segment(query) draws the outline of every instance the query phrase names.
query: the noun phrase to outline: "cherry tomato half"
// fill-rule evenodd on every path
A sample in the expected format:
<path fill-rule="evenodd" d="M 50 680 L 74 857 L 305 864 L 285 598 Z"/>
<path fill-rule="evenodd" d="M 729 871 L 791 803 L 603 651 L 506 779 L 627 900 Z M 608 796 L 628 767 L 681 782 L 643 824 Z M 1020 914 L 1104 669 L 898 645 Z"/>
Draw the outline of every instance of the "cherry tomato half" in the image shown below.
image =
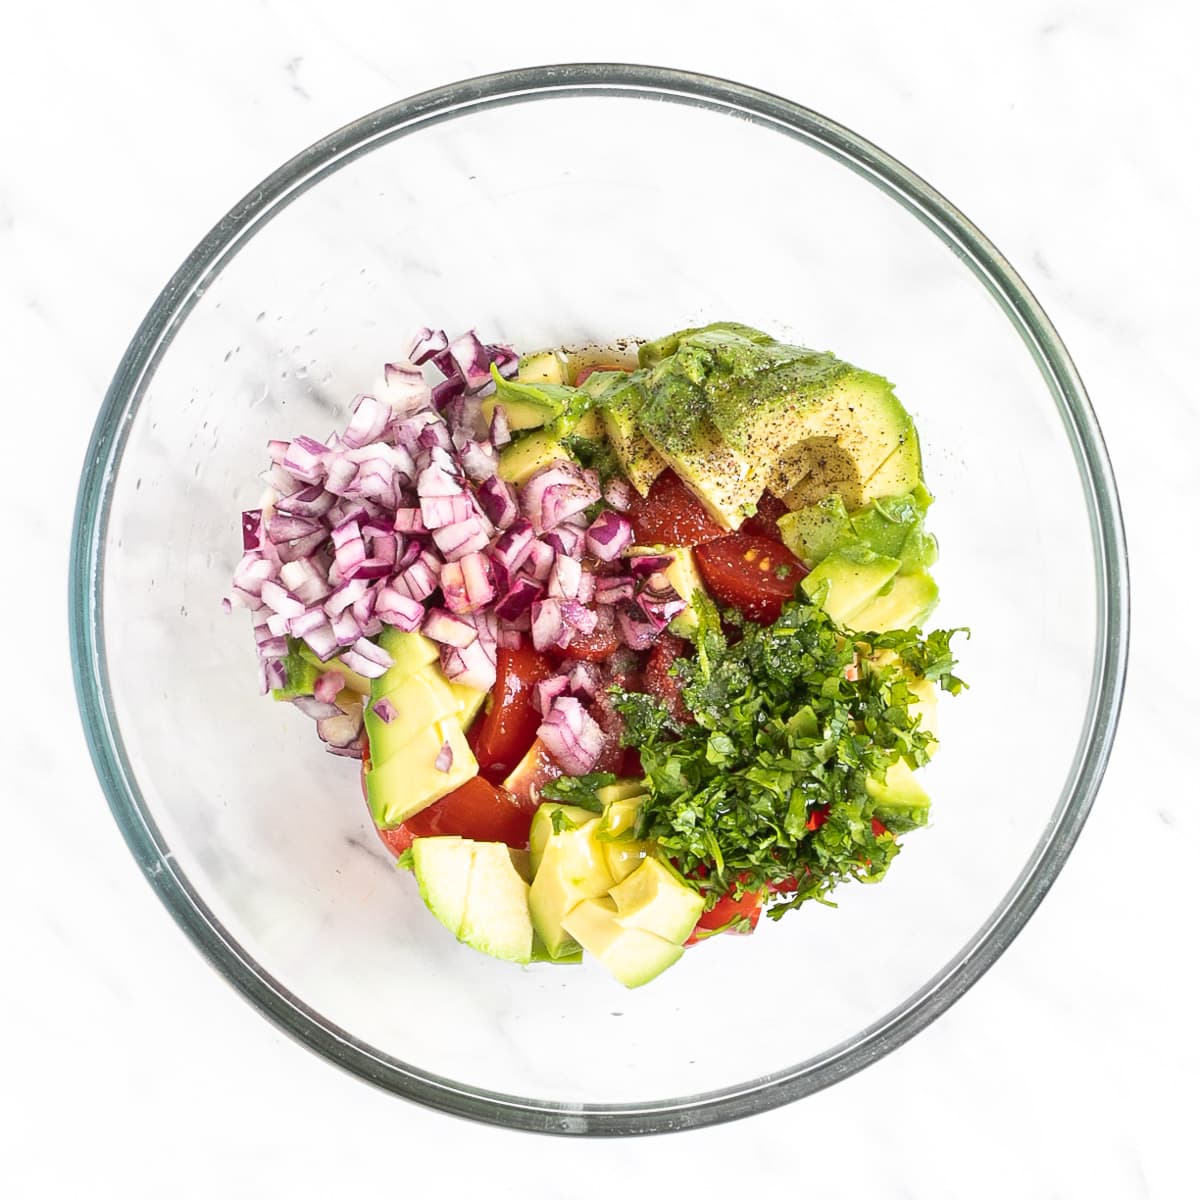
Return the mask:
<path fill-rule="evenodd" d="M 417 837 L 459 836 L 480 841 L 504 842 L 510 846 L 519 848 L 527 845 L 532 813 L 532 809 L 503 788 L 497 787 L 481 776 L 475 776 L 457 789 L 412 817 L 397 829 L 379 830 L 380 838 L 397 855 L 409 847 Z"/>
<path fill-rule="evenodd" d="M 769 538 L 738 533 L 698 546 L 694 550 L 697 564 L 708 588 L 721 603 L 736 607 L 747 617 L 765 623 L 773 622 L 780 616 L 784 602 L 794 597 L 797 583 L 808 573 L 802 563 L 782 544 Z"/>
<path fill-rule="evenodd" d="M 665 470 L 654 482 L 647 497 L 638 497 L 627 514 L 633 526 L 636 542 L 641 545 L 693 546 L 724 537 L 725 532 L 672 470 Z"/>
<path fill-rule="evenodd" d="M 479 764 L 480 774 L 494 782 L 499 782 L 514 769 L 532 745 L 542 718 L 533 700 L 533 690 L 536 684 L 554 673 L 552 662 L 523 642 L 519 649 L 500 648 L 497 659 L 497 678 L 490 700 L 490 708 L 473 726 L 468 740 Z"/>
<path fill-rule="evenodd" d="M 702 914 L 694 930 L 685 943 L 690 945 L 721 932 L 753 932 L 761 916 L 764 896 L 762 892 L 744 892 L 740 898 L 734 899 L 734 889 L 730 888 L 713 907 Z M 749 927 L 748 931 L 727 929 L 733 921 L 747 920 Z"/>

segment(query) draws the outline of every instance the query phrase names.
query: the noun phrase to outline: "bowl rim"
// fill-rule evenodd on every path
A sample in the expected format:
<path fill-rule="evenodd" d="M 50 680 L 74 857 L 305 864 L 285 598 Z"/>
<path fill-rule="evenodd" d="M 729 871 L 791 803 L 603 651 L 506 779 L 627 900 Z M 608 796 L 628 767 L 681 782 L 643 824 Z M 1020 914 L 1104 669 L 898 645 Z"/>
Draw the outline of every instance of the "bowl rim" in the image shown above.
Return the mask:
<path fill-rule="evenodd" d="M 69 571 L 69 625 L 73 678 L 89 751 L 108 803 L 132 854 L 168 911 L 220 974 L 283 1031 L 336 1064 L 373 1084 L 441 1112 L 511 1128 L 551 1133 L 600 1136 L 657 1133 L 705 1126 L 752 1115 L 797 1100 L 853 1074 L 907 1041 L 957 1001 L 1001 955 L 1040 904 L 1079 835 L 1104 774 L 1118 723 L 1128 655 L 1129 589 L 1126 544 L 1115 480 L 1100 430 L 1078 373 L 1058 333 L 1029 289 L 1001 254 L 955 207 L 900 162 L 844 126 L 801 105 L 751 86 L 674 68 L 618 63 L 575 63 L 535 66 L 469 78 L 408 97 L 355 120 L 302 151 L 244 196 L 198 244 L 157 297 L 126 350 L 103 400 L 86 457 L 76 504 Z M 473 1088 L 386 1056 L 325 1019 L 263 970 L 218 921 L 175 862 L 144 801 L 125 752 L 112 702 L 104 652 L 102 594 L 106 533 L 113 487 L 132 420 L 150 379 L 179 326 L 211 281 L 250 238 L 287 204 L 345 163 L 419 129 L 491 108 L 552 99 L 607 96 L 667 101 L 750 121 L 800 141 L 865 178 L 915 216 L 965 263 L 1014 325 L 1044 378 L 1071 442 L 1089 514 L 1096 594 L 1096 640 L 1090 698 L 1071 767 L 1047 826 L 1017 878 L 991 915 L 960 951 L 904 1002 L 853 1037 L 808 1060 L 741 1084 L 673 1099 L 615 1104 L 581 1104 L 538 1100 Z"/>

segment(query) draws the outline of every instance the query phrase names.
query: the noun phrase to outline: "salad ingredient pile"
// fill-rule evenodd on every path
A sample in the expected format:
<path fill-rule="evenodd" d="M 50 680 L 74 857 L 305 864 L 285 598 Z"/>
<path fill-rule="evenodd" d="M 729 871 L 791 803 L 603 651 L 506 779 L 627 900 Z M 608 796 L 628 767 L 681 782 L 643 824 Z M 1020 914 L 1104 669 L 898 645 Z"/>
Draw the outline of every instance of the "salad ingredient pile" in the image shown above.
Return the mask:
<path fill-rule="evenodd" d="M 719 323 L 642 344 L 636 353 L 530 353 L 424 328 L 371 392 L 356 398 L 347 428 L 326 440 L 272 441 L 261 506 L 242 515 L 244 553 L 225 604 L 251 610 L 263 690 L 307 714 L 330 753 L 362 760 L 363 795 L 384 843 L 415 875 L 425 905 L 463 942 L 504 960 L 573 963 L 586 951 L 628 987 L 648 982 L 713 933 L 751 931 L 764 911 L 775 918 L 847 880 L 879 881 L 900 849 L 897 837 L 927 822 L 929 799 L 915 774 L 936 749 L 936 689 L 959 692 L 949 631 L 920 632 L 939 595 L 929 569 L 936 559 L 916 428 L 887 381 L 822 352 L 783 344 L 746 325 Z"/>

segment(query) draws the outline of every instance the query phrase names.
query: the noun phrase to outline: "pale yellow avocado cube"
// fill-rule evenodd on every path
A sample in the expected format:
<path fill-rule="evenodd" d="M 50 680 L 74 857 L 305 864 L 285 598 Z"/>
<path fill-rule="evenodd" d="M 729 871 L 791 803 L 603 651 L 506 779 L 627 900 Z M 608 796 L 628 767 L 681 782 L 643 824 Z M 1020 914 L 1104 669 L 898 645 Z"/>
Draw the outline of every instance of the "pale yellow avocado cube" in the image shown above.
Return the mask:
<path fill-rule="evenodd" d="M 704 901 L 700 893 L 689 887 L 667 866 L 655 858 L 648 857 L 622 882 L 611 889 L 610 896 L 616 906 L 618 922 L 624 927 L 641 929 L 677 944 L 682 944 L 691 933 L 703 911 Z"/>
<path fill-rule="evenodd" d="M 376 824 L 381 828 L 393 828 L 464 784 L 478 773 L 478 765 L 454 714 L 424 726 L 413 739 L 395 751 L 383 765 L 371 769 L 366 776 L 369 807 Z M 452 756 L 448 769 L 443 772 L 436 764 L 443 747 L 448 745 Z"/>
<path fill-rule="evenodd" d="M 681 946 L 642 929 L 623 926 L 619 921 L 615 903 L 606 897 L 585 900 L 576 905 L 565 918 L 564 927 L 567 933 L 621 983 L 630 988 L 646 984 L 680 959 L 684 951 Z"/>
<path fill-rule="evenodd" d="M 574 950 L 575 945 L 564 929 L 564 918 L 582 900 L 605 895 L 614 884 L 600 843 L 595 838 L 600 823 L 594 818 L 576 828 L 551 834 L 543 848 L 530 891 L 529 905 L 534 927 L 550 954 L 556 957 Z"/>

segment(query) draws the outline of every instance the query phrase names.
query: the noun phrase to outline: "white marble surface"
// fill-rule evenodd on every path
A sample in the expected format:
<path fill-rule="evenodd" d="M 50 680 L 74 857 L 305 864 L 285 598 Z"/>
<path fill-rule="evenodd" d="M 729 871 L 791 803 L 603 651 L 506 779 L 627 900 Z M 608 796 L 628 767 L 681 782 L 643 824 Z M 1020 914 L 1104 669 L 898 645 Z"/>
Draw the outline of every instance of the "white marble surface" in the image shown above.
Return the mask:
<path fill-rule="evenodd" d="M 1197 901 L 1188 848 L 1198 832 L 1190 737 L 1197 712 L 1186 640 L 1197 575 L 1186 535 L 1200 499 L 1195 371 L 1195 119 L 1200 103 L 1192 62 L 1200 22 L 1187 4 L 1018 2 L 969 17 L 959 4 L 833 6 L 612 3 L 576 31 L 563 4 L 516 0 L 504 8 L 468 1 L 411 13 L 383 3 L 29 5 L 8 18 L 0 56 L 0 322 L 8 387 L 1 476 L 11 556 L 0 611 L 10 636 L 0 728 L 7 821 L 0 912 L 7 966 L 0 1000 L 5 1036 L 0 1192 L 11 1197 L 321 1195 L 424 1186 L 451 1195 L 607 1197 L 627 1186 L 728 1194 L 787 1188 L 822 1197 L 1193 1197 Z M 583 59 L 657 61 L 744 80 L 810 104 L 883 145 L 950 197 L 999 245 L 1037 293 L 1074 353 L 1108 438 L 1128 519 L 1135 608 L 1133 653 L 1123 730 L 1098 805 L 1062 877 L 1016 944 L 966 998 L 926 1032 L 863 1074 L 804 1103 L 723 1129 L 617 1144 L 537 1139 L 446 1119 L 373 1091 L 288 1041 L 245 1005 L 189 946 L 141 879 L 99 794 L 75 714 L 65 636 L 65 568 L 74 483 L 100 396 L 130 334 L 170 272 L 229 204 L 295 150 L 359 114 L 431 85 L 501 67 Z"/>

